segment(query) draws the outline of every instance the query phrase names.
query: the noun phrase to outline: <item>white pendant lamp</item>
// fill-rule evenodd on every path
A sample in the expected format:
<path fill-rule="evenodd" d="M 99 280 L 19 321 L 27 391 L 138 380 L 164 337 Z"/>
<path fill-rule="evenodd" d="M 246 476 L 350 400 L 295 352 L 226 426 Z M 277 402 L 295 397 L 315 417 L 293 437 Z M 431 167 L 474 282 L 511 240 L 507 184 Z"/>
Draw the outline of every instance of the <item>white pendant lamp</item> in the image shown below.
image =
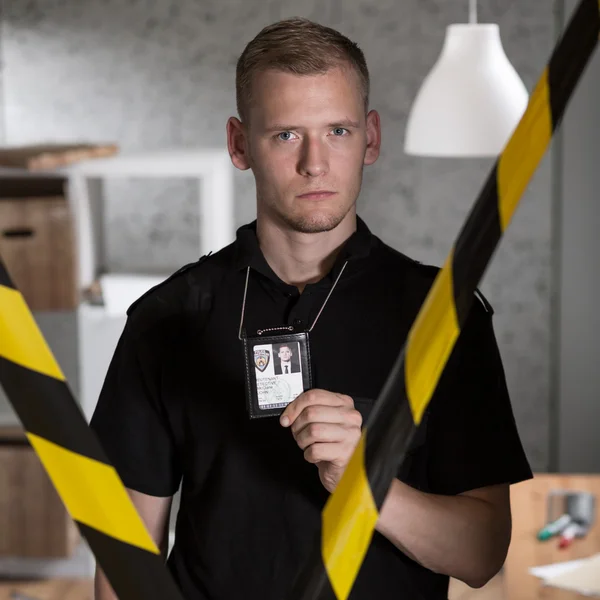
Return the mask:
<path fill-rule="evenodd" d="M 526 108 L 528 101 L 528 93 L 522 81 L 504 53 L 497 24 L 477 24 L 476 0 L 470 0 L 470 16 L 468 24 L 453 24 L 448 26 L 441 55 L 421 86 L 408 117 L 405 141 L 405 152 L 412 155 L 450 157 L 475 157 L 494 156 L 500 154 Z"/>

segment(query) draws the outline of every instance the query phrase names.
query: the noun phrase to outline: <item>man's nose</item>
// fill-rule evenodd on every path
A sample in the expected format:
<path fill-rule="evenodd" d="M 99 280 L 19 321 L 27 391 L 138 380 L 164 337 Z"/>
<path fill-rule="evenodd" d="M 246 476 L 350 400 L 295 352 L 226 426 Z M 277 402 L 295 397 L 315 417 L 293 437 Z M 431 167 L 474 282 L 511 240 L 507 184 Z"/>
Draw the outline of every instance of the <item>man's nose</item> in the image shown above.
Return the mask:
<path fill-rule="evenodd" d="M 306 137 L 303 143 L 301 156 L 299 164 L 299 170 L 302 175 L 308 175 L 314 177 L 327 173 L 329 170 L 329 162 L 328 150 L 325 143 L 321 139 Z"/>

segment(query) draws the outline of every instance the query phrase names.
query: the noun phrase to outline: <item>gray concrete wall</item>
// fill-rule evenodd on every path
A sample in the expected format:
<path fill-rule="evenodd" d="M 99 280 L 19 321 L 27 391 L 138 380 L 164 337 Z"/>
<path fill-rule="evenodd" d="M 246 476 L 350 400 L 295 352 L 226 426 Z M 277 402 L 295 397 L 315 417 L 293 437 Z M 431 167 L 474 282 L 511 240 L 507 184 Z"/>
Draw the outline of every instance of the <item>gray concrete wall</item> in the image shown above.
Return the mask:
<path fill-rule="evenodd" d="M 557 402 L 556 421 L 552 436 L 557 442 L 554 460 L 560 472 L 600 473 L 600 311 L 598 307 L 600 295 L 600 174 L 598 167 L 600 151 L 600 54 L 596 51 L 574 94 L 562 125 L 561 140 L 562 167 L 560 173 L 561 216 L 557 233 L 558 264 L 560 281 L 557 311 L 558 337 Z M 578 3 L 573 0 L 566 0 L 564 15 L 568 18 Z"/>
<path fill-rule="evenodd" d="M 380 111 L 383 124 L 383 147 L 381 159 L 366 171 L 359 204 L 360 212 L 374 231 L 394 247 L 420 260 L 441 265 L 492 164 L 487 160 L 442 160 L 407 157 L 402 149 L 407 114 L 418 87 L 440 53 L 446 25 L 467 20 L 466 0 L 293 1 L 289 0 L 161 0 L 157 1 L 107 0 L 101 3 L 90 0 L 4 0 L 5 116 L 7 141 L 16 143 L 51 140 L 117 140 L 125 150 L 184 145 L 225 146 L 225 122 L 235 112 L 234 79 L 236 60 L 246 43 L 267 23 L 293 15 L 303 15 L 338 29 L 358 42 L 365 52 L 372 76 L 372 106 Z M 548 462 L 550 343 L 551 176 L 547 157 L 527 192 L 482 286 L 496 310 L 496 328 L 520 430 L 534 469 L 546 469 Z M 173 268 L 196 257 L 197 214 L 191 190 L 185 182 L 169 181 L 149 184 L 137 181 L 110 184 L 107 216 L 108 264 L 112 270 Z M 480 3 L 480 20 L 498 22 L 506 52 L 531 91 L 554 45 L 554 15 L 545 2 L 497 0 Z M 238 225 L 254 217 L 254 183 L 250 172 L 235 174 Z M 53 344 L 58 348 L 66 341 L 58 337 Z"/>

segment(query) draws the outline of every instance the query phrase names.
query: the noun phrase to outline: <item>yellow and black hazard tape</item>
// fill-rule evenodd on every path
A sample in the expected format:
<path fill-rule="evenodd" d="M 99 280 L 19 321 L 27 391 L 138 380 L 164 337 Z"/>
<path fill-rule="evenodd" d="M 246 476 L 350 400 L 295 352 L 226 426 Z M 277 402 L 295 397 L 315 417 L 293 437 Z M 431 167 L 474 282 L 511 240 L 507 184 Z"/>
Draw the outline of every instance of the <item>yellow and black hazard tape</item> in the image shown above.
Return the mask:
<path fill-rule="evenodd" d="M 535 87 L 525 113 L 492 170 L 443 267 L 439 272 L 408 335 L 407 341 L 394 366 L 363 430 L 362 438 L 336 490 L 330 497 L 322 513 L 322 529 L 319 543 L 295 582 L 291 600 L 347 600 L 370 543 L 385 496 L 433 394 L 472 305 L 475 290 L 530 180 L 545 152 L 575 87 L 597 43 L 600 30 L 600 0 L 582 0 Z"/>
<path fill-rule="evenodd" d="M 364 429 L 362 437 L 342 479 L 323 511 L 321 541 L 295 583 L 292 600 L 347 599 L 370 543 L 385 495 L 434 391 L 473 302 L 473 294 L 561 118 L 574 89 L 596 45 L 600 28 L 600 0 L 582 0 L 535 88 L 526 111 L 494 167 L 445 264 L 439 272 Z M 25 428 L 29 440 L 70 513 L 80 529 L 121 600 L 178 600 L 182 598 L 119 478 L 76 404 L 62 373 L 24 301 L 0 261 L 0 382 Z"/>
<path fill-rule="evenodd" d="M 181 600 L 181 595 L 166 567 L 157 547 L 145 527 L 115 470 L 111 465 L 95 435 L 89 428 L 84 417 L 69 388 L 62 372 L 38 327 L 23 297 L 13 284 L 0 258 L 0 382 L 25 429 L 28 440 L 37 454 L 68 511 L 85 538 L 119 598 L 123 600 Z"/>

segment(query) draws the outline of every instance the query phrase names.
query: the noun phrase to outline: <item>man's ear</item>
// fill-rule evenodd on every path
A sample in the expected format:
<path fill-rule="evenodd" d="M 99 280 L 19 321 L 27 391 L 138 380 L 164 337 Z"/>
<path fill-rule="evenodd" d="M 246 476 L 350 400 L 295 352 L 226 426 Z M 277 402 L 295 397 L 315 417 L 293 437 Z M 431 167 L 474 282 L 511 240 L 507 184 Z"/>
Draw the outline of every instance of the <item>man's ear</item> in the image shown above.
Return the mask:
<path fill-rule="evenodd" d="M 250 160 L 247 139 L 247 127 L 238 119 L 234 117 L 230 117 L 226 126 L 228 150 L 233 164 L 237 168 L 241 170 L 246 170 L 250 168 Z"/>
<path fill-rule="evenodd" d="M 365 152 L 364 165 L 372 165 L 378 158 L 380 153 L 381 139 L 381 126 L 379 113 L 375 110 L 371 110 L 367 116 L 366 128 L 367 132 L 367 146 Z"/>

